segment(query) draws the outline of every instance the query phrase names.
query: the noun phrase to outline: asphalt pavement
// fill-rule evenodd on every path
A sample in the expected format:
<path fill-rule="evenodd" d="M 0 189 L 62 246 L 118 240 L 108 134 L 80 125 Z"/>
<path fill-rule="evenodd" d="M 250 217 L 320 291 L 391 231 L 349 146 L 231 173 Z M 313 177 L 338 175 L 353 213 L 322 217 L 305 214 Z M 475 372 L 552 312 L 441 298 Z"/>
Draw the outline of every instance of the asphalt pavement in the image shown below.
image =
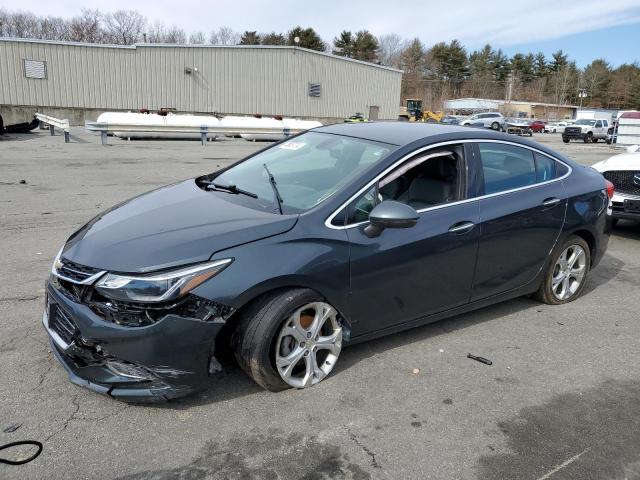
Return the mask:
<path fill-rule="evenodd" d="M 95 214 L 123 200 L 156 187 L 218 169 L 266 145 L 238 140 L 213 141 L 202 147 L 198 141 L 127 141 L 110 138 L 111 146 L 101 146 L 98 137 L 77 130 L 69 145 L 43 131 L 0 139 L 0 444 L 27 439 L 42 441 L 45 449 L 35 461 L 22 466 L 0 465 L 0 479 L 334 479 L 627 479 L 640 478 L 640 325 L 637 314 L 640 297 L 640 225 L 621 221 L 599 266 L 591 272 L 583 297 L 565 306 L 546 306 L 525 297 L 346 349 L 331 377 L 309 390 L 272 393 L 261 390 L 237 368 L 232 368 L 204 392 L 183 400 L 148 407 L 126 404 L 72 385 L 52 355 L 41 322 L 44 286 L 54 256 L 67 237 Z M 534 134 L 534 138 L 587 165 L 618 152 L 605 144 L 562 144 L 559 135 Z M 492 359 L 491 367 L 467 358 L 467 352 Z M 0 457 L 16 458 L 30 452 L 26 450 L 0 453 Z"/>

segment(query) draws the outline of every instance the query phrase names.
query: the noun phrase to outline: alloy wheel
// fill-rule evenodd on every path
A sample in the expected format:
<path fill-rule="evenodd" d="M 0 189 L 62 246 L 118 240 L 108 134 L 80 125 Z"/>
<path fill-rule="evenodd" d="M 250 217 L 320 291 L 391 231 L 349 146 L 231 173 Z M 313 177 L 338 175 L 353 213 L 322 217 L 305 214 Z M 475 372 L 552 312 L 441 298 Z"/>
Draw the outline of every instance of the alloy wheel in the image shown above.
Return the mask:
<path fill-rule="evenodd" d="M 342 342 L 342 328 L 338 320 L 338 313 L 333 307 L 324 302 L 313 302 L 303 306 L 290 315 L 284 323 L 281 329 L 276 342 L 275 359 L 277 370 L 284 382 L 295 388 L 304 388 L 314 385 L 322 380 L 333 370 L 341 350 Z"/>
<path fill-rule="evenodd" d="M 565 249 L 558 258 L 554 267 L 553 274 L 551 281 L 553 295 L 559 300 L 565 301 L 574 295 L 580 288 L 584 280 L 586 271 L 586 254 L 582 246 L 575 244 Z"/>

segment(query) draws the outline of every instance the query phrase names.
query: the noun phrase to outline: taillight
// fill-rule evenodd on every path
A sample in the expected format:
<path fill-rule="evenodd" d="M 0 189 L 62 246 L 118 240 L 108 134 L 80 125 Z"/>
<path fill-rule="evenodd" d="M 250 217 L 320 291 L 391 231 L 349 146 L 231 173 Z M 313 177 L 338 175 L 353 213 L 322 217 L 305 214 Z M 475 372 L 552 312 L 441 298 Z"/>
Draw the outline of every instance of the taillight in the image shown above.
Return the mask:
<path fill-rule="evenodd" d="M 614 184 L 611 182 L 607 180 L 605 180 L 606 186 L 606 191 L 609 198 L 610 199 L 613 197 L 615 190 Z"/>

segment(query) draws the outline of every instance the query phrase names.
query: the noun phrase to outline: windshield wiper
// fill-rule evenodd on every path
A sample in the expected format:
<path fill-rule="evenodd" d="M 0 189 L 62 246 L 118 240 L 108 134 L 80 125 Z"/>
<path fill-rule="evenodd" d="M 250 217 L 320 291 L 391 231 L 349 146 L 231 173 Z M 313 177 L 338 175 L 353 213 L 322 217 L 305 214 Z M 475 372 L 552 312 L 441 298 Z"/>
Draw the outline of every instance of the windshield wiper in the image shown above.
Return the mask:
<path fill-rule="evenodd" d="M 269 170 L 266 164 L 263 164 L 263 166 L 268 175 L 269 181 L 271 185 L 274 195 L 274 203 L 278 210 L 281 215 L 283 215 L 282 204 L 283 201 L 281 197 L 277 188 L 276 182 L 274 177 Z"/>
<path fill-rule="evenodd" d="M 258 195 L 252 192 L 247 191 L 239 188 L 234 184 L 227 185 L 225 184 L 221 184 L 213 182 L 202 182 L 209 188 L 213 187 L 215 189 L 227 191 L 234 194 L 240 194 L 248 196 L 252 198 L 258 198 Z"/>

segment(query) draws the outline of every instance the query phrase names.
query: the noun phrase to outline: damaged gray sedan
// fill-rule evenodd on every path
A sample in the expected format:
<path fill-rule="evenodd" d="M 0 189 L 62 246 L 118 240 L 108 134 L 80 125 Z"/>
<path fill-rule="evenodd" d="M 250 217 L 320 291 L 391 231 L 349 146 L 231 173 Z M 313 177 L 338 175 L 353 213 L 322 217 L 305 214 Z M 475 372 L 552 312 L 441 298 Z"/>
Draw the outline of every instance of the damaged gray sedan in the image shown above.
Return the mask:
<path fill-rule="evenodd" d="M 607 210 L 614 188 L 595 170 L 582 167 L 543 146 L 496 132 L 452 126 L 381 122 L 366 124 L 344 124 L 318 128 L 274 145 L 223 170 L 146 193 L 104 212 L 71 235 L 56 257 L 47 286 L 43 319 L 54 353 L 74 383 L 125 400 L 171 399 L 207 387 L 210 377 L 220 374 L 228 352 L 257 384 L 272 391 L 313 386 L 327 377 L 338 363 L 343 346 L 417 326 L 529 293 L 548 304 L 563 304 L 579 298 L 589 271 L 597 265 L 606 250 L 609 232 Z"/>

